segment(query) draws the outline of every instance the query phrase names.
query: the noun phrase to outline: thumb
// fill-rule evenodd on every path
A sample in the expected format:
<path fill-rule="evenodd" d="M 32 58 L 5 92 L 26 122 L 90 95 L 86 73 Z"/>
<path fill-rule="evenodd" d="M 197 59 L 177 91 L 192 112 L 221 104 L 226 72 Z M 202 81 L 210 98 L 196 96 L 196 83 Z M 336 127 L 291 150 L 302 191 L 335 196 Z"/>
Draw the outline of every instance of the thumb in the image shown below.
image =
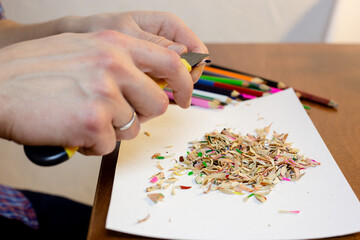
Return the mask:
<path fill-rule="evenodd" d="M 187 47 L 184 45 L 180 43 L 176 43 L 164 37 L 152 34 L 141 30 L 141 31 L 139 34 L 139 38 L 145 40 L 149 41 L 164 47 L 174 51 L 180 55 L 186 53 L 187 51 Z"/>

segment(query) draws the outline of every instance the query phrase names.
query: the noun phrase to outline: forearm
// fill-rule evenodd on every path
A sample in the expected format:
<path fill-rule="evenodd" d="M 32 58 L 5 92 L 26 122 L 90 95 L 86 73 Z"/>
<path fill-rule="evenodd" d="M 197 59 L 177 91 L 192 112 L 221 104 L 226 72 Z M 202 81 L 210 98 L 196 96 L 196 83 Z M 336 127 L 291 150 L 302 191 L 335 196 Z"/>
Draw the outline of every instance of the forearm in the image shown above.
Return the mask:
<path fill-rule="evenodd" d="M 71 21 L 68 20 L 71 18 L 77 18 L 75 17 L 66 17 L 46 22 L 42 23 L 30 24 L 21 24 L 11 20 L 0 20 L 0 48 L 16 43 L 28 40 L 36 39 L 58 34 L 68 31 L 69 25 Z"/>

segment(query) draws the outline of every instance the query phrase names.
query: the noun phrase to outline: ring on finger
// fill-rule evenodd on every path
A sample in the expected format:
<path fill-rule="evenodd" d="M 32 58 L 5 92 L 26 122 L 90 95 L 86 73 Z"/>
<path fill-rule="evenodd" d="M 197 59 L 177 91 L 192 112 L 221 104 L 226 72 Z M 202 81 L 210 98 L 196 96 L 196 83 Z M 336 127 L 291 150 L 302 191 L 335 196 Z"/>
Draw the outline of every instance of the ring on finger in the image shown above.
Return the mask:
<path fill-rule="evenodd" d="M 115 127 L 115 126 L 113 127 L 117 130 L 123 131 L 129 129 L 135 121 L 136 115 L 136 113 L 134 109 L 133 110 L 133 114 L 131 120 L 126 124 L 121 127 Z"/>

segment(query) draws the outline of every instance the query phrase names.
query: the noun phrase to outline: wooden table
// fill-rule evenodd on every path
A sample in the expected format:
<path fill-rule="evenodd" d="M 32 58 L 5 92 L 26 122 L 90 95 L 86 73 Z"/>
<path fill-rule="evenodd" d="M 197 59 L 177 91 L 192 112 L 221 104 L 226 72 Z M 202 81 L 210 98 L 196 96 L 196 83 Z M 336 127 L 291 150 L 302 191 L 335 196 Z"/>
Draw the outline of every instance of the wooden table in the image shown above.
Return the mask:
<path fill-rule="evenodd" d="M 326 144 L 358 198 L 360 198 L 360 89 L 360 45 L 334 45 L 312 44 L 209 44 L 208 46 L 213 63 L 253 74 L 285 83 L 289 86 L 321 96 L 333 99 L 339 103 L 339 109 L 335 110 L 306 101 L 302 102 L 312 108 L 308 113 Z M 115 232 L 105 229 L 105 223 L 111 195 L 114 174 L 118 153 L 118 145 L 116 151 L 109 155 L 104 157 L 102 161 L 88 236 L 88 240 L 109 239 L 149 239 L 142 237 Z M 336 238 L 337 239 L 360 239 L 360 233 Z"/>

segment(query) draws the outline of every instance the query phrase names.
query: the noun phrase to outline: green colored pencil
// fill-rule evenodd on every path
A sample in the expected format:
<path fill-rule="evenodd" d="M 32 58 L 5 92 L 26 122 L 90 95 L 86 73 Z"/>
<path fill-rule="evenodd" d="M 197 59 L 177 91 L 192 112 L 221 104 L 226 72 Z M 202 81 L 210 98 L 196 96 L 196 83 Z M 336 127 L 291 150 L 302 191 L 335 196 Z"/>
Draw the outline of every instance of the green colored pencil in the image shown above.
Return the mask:
<path fill-rule="evenodd" d="M 265 91 L 269 91 L 270 89 L 270 87 L 264 84 L 260 84 L 244 80 L 236 79 L 225 78 L 212 76 L 204 75 L 203 74 L 200 78 L 204 80 L 212 81 L 217 82 L 239 86 L 248 88 L 252 88 L 258 90 Z"/>

